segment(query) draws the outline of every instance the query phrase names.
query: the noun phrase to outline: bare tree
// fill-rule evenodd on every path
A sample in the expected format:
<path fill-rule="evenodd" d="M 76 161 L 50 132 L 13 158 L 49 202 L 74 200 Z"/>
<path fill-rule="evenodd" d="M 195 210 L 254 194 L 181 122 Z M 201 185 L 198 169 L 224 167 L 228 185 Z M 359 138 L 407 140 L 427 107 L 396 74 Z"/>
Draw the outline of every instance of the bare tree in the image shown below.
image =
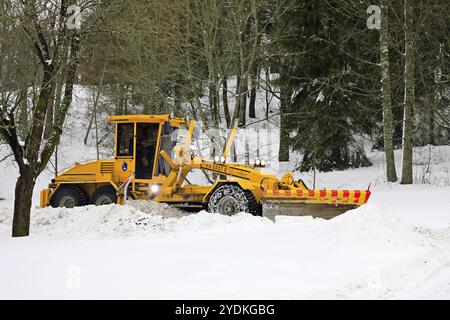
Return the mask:
<path fill-rule="evenodd" d="M 405 0 L 404 3 L 404 12 L 405 26 L 404 30 L 405 40 L 405 60 L 404 83 L 404 107 L 403 130 L 403 151 L 401 184 L 413 184 L 413 170 L 412 166 L 413 148 L 413 115 L 415 95 L 414 60 L 414 10 L 413 1 Z"/>
<path fill-rule="evenodd" d="M 236 71 L 238 82 L 237 80 L 236 104 L 231 123 L 233 125 L 237 119 L 239 126 L 245 126 L 246 122 L 247 104 L 247 99 L 248 83 L 253 69 L 254 71 L 254 64 L 260 53 L 260 47 L 261 33 L 264 29 L 259 20 L 259 10 L 266 5 L 265 1 L 250 0 L 243 3 L 237 3 L 233 0 L 229 0 L 230 16 L 229 25 L 233 35 L 234 50 L 237 52 L 237 62 Z"/>
<path fill-rule="evenodd" d="M 34 80 L 41 82 L 37 89 L 37 98 L 32 107 L 29 126 L 24 142 L 19 138 L 16 116 L 16 109 L 22 104 L 26 104 L 26 95 L 20 94 L 24 87 L 16 88 L 14 82 L 7 83 L 5 89 L 9 95 L 7 99 L 3 100 L 0 110 L 0 133 L 10 147 L 14 155 L 14 159 L 18 166 L 20 174 L 16 184 L 12 233 L 13 237 L 25 236 L 29 235 L 31 202 L 36 179 L 45 168 L 58 144 L 67 112 L 72 100 L 73 87 L 76 76 L 76 72 L 79 61 L 80 39 L 77 29 L 69 30 L 67 22 L 67 10 L 71 2 L 63 0 L 55 2 L 32 0 L 14 2 L 9 6 L 3 6 L 0 17 L 9 21 L 9 35 L 18 39 L 25 36 L 24 46 L 22 50 L 32 49 L 31 59 L 36 62 L 34 66 L 38 72 Z M 66 74 L 63 98 L 61 103 L 54 111 L 54 118 L 51 132 L 46 140 L 43 139 L 46 118 L 56 83 L 56 76 L 63 68 Z M 69 53 L 67 63 L 62 63 L 65 52 Z M 51 28 L 53 20 L 55 29 Z M 54 42 L 48 39 L 53 36 Z"/>
<path fill-rule="evenodd" d="M 395 165 L 393 138 L 393 121 L 391 91 L 390 63 L 389 56 L 389 0 L 382 0 L 380 1 L 382 13 L 381 20 L 380 43 L 381 76 L 382 84 L 383 117 L 384 146 L 386 158 L 386 167 L 387 179 L 389 182 L 393 182 L 397 181 L 397 177 Z"/>

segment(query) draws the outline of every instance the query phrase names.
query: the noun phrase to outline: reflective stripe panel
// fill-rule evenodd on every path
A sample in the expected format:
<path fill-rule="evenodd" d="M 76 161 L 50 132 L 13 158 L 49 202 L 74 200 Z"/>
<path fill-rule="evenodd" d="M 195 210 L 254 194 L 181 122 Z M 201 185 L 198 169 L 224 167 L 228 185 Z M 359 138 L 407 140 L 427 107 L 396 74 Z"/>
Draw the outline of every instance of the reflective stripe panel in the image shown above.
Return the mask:
<path fill-rule="evenodd" d="M 283 201 L 300 202 L 319 203 L 346 204 L 350 203 L 352 204 L 361 205 L 367 202 L 371 194 L 371 192 L 367 190 L 305 190 L 297 189 L 295 190 L 264 190 L 263 198 L 269 200 L 275 200 Z"/>

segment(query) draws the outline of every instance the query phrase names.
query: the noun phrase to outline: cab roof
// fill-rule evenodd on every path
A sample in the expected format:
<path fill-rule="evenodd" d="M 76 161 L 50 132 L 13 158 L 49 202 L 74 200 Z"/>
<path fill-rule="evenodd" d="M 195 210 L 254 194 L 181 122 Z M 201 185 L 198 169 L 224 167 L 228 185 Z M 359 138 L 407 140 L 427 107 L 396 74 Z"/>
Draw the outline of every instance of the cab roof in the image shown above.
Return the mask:
<path fill-rule="evenodd" d="M 174 117 L 174 118 L 167 114 L 163 114 L 161 115 L 128 115 L 108 116 L 108 121 L 115 123 L 133 123 L 137 122 L 137 123 L 141 122 L 146 123 L 163 123 L 169 121 L 172 126 L 177 126 L 182 125 L 187 123 L 186 118 L 178 118 Z"/>

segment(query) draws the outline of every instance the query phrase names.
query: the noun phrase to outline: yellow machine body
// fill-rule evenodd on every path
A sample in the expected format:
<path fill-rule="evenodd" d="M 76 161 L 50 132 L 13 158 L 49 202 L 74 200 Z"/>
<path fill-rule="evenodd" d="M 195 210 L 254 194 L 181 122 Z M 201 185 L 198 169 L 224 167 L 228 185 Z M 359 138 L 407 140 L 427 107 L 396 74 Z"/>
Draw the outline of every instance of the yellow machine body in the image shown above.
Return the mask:
<path fill-rule="evenodd" d="M 116 192 L 118 204 L 124 204 L 128 198 L 150 200 L 167 203 L 184 208 L 206 208 L 211 196 L 222 185 L 234 185 L 247 192 L 251 192 L 257 205 L 261 207 L 264 215 L 270 218 L 280 214 L 295 215 L 312 215 L 316 217 L 329 218 L 366 203 L 370 196 L 370 190 L 309 190 L 301 180 L 295 181 L 292 173 L 286 173 L 281 180 L 272 174 L 264 173 L 258 166 L 230 163 L 225 161 L 237 129 L 233 129 L 224 150 L 221 162 L 196 156 L 190 153 L 190 145 L 194 129 L 194 121 L 188 122 L 183 118 L 172 118 L 168 115 L 128 115 L 126 116 L 111 116 L 107 119 L 115 125 L 115 154 L 113 160 L 100 160 L 76 165 L 54 178 L 48 188 L 41 191 L 41 207 L 52 206 L 55 197 L 64 186 L 75 186 L 83 191 L 88 203 L 98 189 L 105 186 L 111 186 Z M 188 182 L 187 177 L 190 172 L 197 169 L 215 174 L 218 178 L 210 185 L 196 185 Z M 188 132 L 183 145 L 177 144 L 170 139 L 173 131 L 182 127 Z M 147 161 L 138 155 L 145 145 L 154 158 Z M 148 141 L 147 145 L 142 140 Z M 145 170 L 143 174 L 143 162 Z"/>

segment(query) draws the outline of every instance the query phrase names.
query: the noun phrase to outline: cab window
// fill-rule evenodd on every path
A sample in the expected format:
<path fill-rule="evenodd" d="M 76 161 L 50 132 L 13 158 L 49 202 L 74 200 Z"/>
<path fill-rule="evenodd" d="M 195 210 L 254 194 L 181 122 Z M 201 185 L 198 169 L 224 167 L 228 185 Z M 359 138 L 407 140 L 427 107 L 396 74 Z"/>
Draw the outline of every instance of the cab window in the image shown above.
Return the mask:
<path fill-rule="evenodd" d="M 126 123 L 124 124 L 118 124 L 117 133 L 117 156 L 133 156 L 133 146 L 134 128 L 134 124 L 132 123 Z"/>
<path fill-rule="evenodd" d="M 137 134 L 136 143 L 136 170 L 135 175 L 136 179 L 152 179 L 155 156 L 158 139 L 159 124 L 151 123 L 138 123 L 136 133 Z"/>

